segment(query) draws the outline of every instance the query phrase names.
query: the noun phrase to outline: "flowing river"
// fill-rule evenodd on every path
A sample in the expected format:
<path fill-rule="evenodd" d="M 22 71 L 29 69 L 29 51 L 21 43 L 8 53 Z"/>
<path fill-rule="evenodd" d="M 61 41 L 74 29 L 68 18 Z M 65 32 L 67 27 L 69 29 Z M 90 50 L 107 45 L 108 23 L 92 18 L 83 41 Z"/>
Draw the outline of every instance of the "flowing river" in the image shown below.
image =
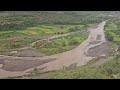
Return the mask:
<path fill-rule="evenodd" d="M 44 68 L 43 71 L 47 71 L 56 70 L 63 68 L 63 66 L 69 67 L 70 65 L 75 64 L 76 66 L 80 66 L 84 65 L 92 59 L 96 57 L 86 56 L 86 53 L 87 55 L 89 49 L 102 44 L 106 42 L 104 31 L 104 26 L 106 22 L 107 21 L 103 21 L 103 22 L 99 24 L 95 27 L 94 28 L 92 27 L 88 29 L 89 33 L 89 34 L 88 38 L 84 41 L 77 47 L 69 51 L 64 52 L 62 53 L 49 56 L 41 57 L 20 57 L 6 56 L 2 56 L 1 54 L 0 59 L 1 60 L 3 60 L 0 63 L 1 67 L 0 68 L 0 77 L 3 78 L 1 77 L 16 76 L 23 75 L 32 70 L 36 67 L 37 68 Z M 9 68 L 13 67 L 13 69 L 22 67 L 22 65 L 27 66 L 27 65 L 30 66 L 26 70 L 16 71 L 13 72 L 13 71 L 6 70 L 2 69 L 3 66 L 4 68 L 7 62 L 7 65 L 9 66 L 9 62 L 11 64 L 12 60 L 13 61 L 15 65 L 16 64 L 15 66 L 11 66 L 7 68 Z M 50 59 L 54 59 L 54 60 L 49 62 L 49 61 L 46 63 L 42 62 L 43 64 L 30 67 L 31 66 L 22 62 L 21 67 L 20 65 L 20 61 L 18 60 L 25 60 L 32 61 L 32 63 L 37 61 L 39 64 L 38 59 L 39 61 L 42 60 L 47 60 Z M 18 65 L 15 63 L 18 62 Z M 14 62 L 13 60 L 14 58 Z M 24 61 L 26 62 L 28 61 Z"/>

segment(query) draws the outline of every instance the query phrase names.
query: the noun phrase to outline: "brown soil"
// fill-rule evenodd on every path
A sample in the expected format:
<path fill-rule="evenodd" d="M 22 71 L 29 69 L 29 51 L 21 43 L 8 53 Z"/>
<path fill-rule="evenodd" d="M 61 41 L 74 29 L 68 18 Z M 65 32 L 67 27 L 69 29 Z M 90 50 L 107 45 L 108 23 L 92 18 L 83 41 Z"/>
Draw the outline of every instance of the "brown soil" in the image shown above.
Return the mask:
<path fill-rule="evenodd" d="M 23 50 L 20 50 L 16 52 L 18 53 L 14 54 L 14 56 L 23 57 L 39 57 L 44 56 L 44 54 L 36 51 L 32 49 L 27 49 Z"/>
<path fill-rule="evenodd" d="M 93 42 L 89 42 L 89 44 L 94 44 L 92 45 L 100 43 L 102 41 L 91 41 Z"/>
<path fill-rule="evenodd" d="M 0 64 L 4 65 L 2 66 L 2 70 L 3 69 L 7 71 L 24 71 L 24 70 L 38 66 L 39 66 L 52 61 L 56 59 L 48 59 L 46 60 L 0 60 Z"/>
<path fill-rule="evenodd" d="M 77 63 L 72 63 L 74 64 L 69 65 L 69 68 L 73 68 L 77 66 Z"/>
<path fill-rule="evenodd" d="M 0 54 L 10 56 L 25 57 L 41 57 L 45 56 L 45 54 L 37 51 L 33 49 L 28 47 L 29 48 L 22 48 L 15 50 L 11 51 L 13 50 L 9 51 L 7 51 L 3 53 Z"/>
<path fill-rule="evenodd" d="M 106 42 L 95 47 L 89 49 L 88 54 L 87 52 L 87 56 L 95 57 L 98 56 L 103 55 L 111 51 L 113 49 L 111 48 L 112 44 L 108 41 L 106 41 Z"/>
<path fill-rule="evenodd" d="M 97 35 L 96 41 L 97 40 L 101 40 L 101 36 L 103 35 Z"/>

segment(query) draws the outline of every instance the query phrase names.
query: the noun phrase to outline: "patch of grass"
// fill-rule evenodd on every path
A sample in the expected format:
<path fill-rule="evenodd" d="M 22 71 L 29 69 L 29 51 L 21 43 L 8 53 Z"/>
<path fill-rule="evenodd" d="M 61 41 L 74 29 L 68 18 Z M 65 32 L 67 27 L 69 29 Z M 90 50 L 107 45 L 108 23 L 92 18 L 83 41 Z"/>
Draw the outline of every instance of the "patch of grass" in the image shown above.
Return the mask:
<path fill-rule="evenodd" d="M 4 30 L 0 31 L 0 50 L 1 52 L 6 50 L 7 49 L 12 49 L 19 48 L 30 45 L 31 43 L 37 40 L 38 39 L 32 38 L 24 38 L 24 37 L 35 34 L 36 35 L 42 35 L 57 34 L 61 34 L 70 32 L 72 32 L 68 30 L 71 28 L 74 28 L 74 30 L 81 30 L 79 29 L 84 28 L 85 25 L 41 25 L 34 27 L 30 27 L 24 30 L 6 30 L 8 31 Z"/>
<path fill-rule="evenodd" d="M 115 44 L 120 45 L 120 29 L 119 24 L 120 24 L 119 20 L 114 20 L 116 21 L 112 20 L 114 21 L 109 21 L 106 23 L 105 30 L 106 38 L 110 41 L 114 42 Z"/>
<path fill-rule="evenodd" d="M 70 28 L 71 29 L 72 27 L 73 31 L 82 29 L 83 27 L 84 29 L 84 25 L 39 25 L 41 26 L 31 27 L 24 30 L 20 30 L 17 32 L 23 33 L 27 35 L 31 35 L 36 34 L 43 35 L 56 34 L 61 34 L 71 32 Z"/>
<path fill-rule="evenodd" d="M 43 46 L 36 45 L 32 47 L 36 48 L 38 51 L 39 51 L 48 55 L 50 55 L 54 54 L 59 53 L 73 49 L 75 47 L 80 44 L 87 38 L 88 34 L 85 32 L 83 33 L 79 33 L 66 36 L 54 39 L 47 43 Z"/>
<path fill-rule="evenodd" d="M 16 40 L 1 40 L 0 43 L 0 51 L 2 51 L 12 49 L 20 48 L 25 46 L 29 46 L 32 42 L 36 41 L 38 39 L 30 38 L 22 38 L 24 39 Z"/>
<path fill-rule="evenodd" d="M 14 30 L 10 30 L 12 31 L 0 31 L 0 39 L 6 39 L 15 37 L 24 36 L 25 34 L 18 32 Z"/>
<path fill-rule="evenodd" d="M 76 31 L 90 27 L 92 25 L 87 24 L 85 25 L 41 25 L 34 27 L 30 27 L 26 29 L 16 30 L 6 30 L 8 31 L 4 30 L 0 30 L 0 39 L 5 38 L 15 37 L 29 35 L 43 35 L 58 34 L 62 34 L 67 33 L 72 31 Z"/>
<path fill-rule="evenodd" d="M 62 34 L 67 33 L 75 31 L 82 31 L 82 30 L 87 28 L 91 26 L 92 25 L 94 24 L 87 24 L 85 25 L 83 24 L 79 25 L 40 25 L 33 27 L 28 27 L 27 29 L 15 30 L 0 30 L 0 53 L 3 53 L 7 51 L 11 51 L 11 49 L 15 49 L 24 47 L 29 46 L 30 46 L 30 44 L 39 39 L 34 38 L 36 37 L 32 38 L 32 36 L 30 39 L 29 35 L 45 35 Z M 42 47 L 38 47 L 41 46 L 43 44 L 47 43 L 47 41 L 41 41 L 35 44 L 33 47 L 35 47 L 37 50 L 47 54 L 47 55 L 63 52 L 71 49 L 75 47 L 79 44 L 84 40 L 84 36 L 82 35 L 83 37 L 76 35 L 75 37 L 75 34 L 72 38 L 72 36 L 69 36 L 69 38 L 65 37 L 63 38 L 65 39 L 61 38 L 56 39 Z M 50 45 L 50 49 L 49 47 Z"/>

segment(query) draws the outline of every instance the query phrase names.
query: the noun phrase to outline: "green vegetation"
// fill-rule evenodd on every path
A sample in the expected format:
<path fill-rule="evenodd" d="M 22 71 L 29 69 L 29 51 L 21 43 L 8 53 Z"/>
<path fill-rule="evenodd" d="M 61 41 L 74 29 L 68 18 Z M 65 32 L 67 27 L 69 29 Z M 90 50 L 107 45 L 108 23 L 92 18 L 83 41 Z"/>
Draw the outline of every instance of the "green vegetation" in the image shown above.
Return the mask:
<path fill-rule="evenodd" d="M 8 31 L 4 30 L 0 31 L 0 39 L 5 39 L 15 37 L 20 37 L 30 35 L 43 35 L 58 34 L 62 34 L 67 33 L 73 31 L 77 31 L 82 29 L 82 30 L 91 26 L 93 26 L 91 24 L 89 25 L 41 25 L 34 27 L 30 27 L 24 30 L 10 30 Z"/>
<path fill-rule="evenodd" d="M 40 25 L 46 25 L 44 24 L 51 25 L 55 25 L 53 24 L 62 25 L 72 25 L 89 24 L 98 23 L 108 18 L 107 15 L 108 13 L 107 12 L 85 11 L 1 11 L 0 14 L 0 30 L 11 30 L 9 29 L 14 30 L 12 29 L 16 30 L 25 29 L 29 27 L 32 27 Z"/>
<path fill-rule="evenodd" d="M 0 39 L 7 39 L 12 38 L 25 36 L 26 35 L 22 33 L 14 30 L 9 30 L 11 31 L 0 31 Z"/>
<path fill-rule="evenodd" d="M 32 38 L 24 38 L 22 39 L 18 40 L 20 39 L 16 40 L 11 40 L 13 39 L 9 40 L 10 39 L 6 40 L 0 40 L 0 52 L 3 52 L 7 50 L 19 48 L 25 47 L 30 45 L 28 44 L 32 44 L 31 43 L 36 41 L 38 39 Z"/>
<path fill-rule="evenodd" d="M 24 30 L 4 30 L 0 31 L 0 53 L 4 53 L 6 51 L 11 51 L 11 49 L 17 50 L 15 49 L 19 48 L 28 47 L 34 42 L 38 40 L 40 40 L 40 38 L 37 39 L 35 36 L 36 35 L 45 35 L 43 36 L 48 35 L 63 34 L 75 31 L 82 31 L 87 28 L 93 25 L 91 24 L 87 25 L 41 25 L 34 27 L 30 27 Z M 65 39 L 61 38 L 59 38 L 55 40 L 54 40 L 50 43 L 49 43 L 42 47 L 38 47 L 40 46 L 44 43 L 48 42 L 45 40 L 46 41 L 41 41 L 35 45 L 38 45 L 33 47 L 35 47 L 35 48 L 41 52 L 46 53 L 46 51 L 48 55 L 58 53 L 69 50 L 73 48 L 77 45 L 81 43 L 81 42 L 85 39 L 80 36 L 76 35 L 76 36 L 75 38 L 75 34 L 72 38 L 70 35 L 70 38 L 65 37 Z M 60 43 L 56 46 L 52 46 L 53 44 L 58 43 L 58 42 Z M 72 45 L 72 43 L 75 43 L 76 41 L 76 45 Z M 70 44 L 68 45 L 68 47 L 66 43 Z M 49 47 L 50 44 L 50 49 Z M 60 44 L 61 42 L 61 46 Z"/>
<path fill-rule="evenodd" d="M 41 41 L 35 44 L 35 46 L 32 46 L 35 48 L 40 51 L 40 52 L 45 53 L 48 55 L 59 53 L 73 49 L 75 47 L 81 43 L 87 38 L 88 34 L 88 33 L 81 31 L 81 32 L 73 34 L 58 38 L 48 41 L 50 42 Z M 41 46 L 41 43 L 44 43 L 42 44 L 47 43 L 45 45 Z"/>
<path fill-rule="evenodd" d="M 105 30 L 106 38 L 110 41 L 114 42 L 115 44 L 120 45 L 120 20 L 110 20 L 106 23 L 105 28 Z"/>
<path fill-rule="evenodd" d="M 39 39 L 31 35 L 47 35 L 62 34 L 71 32 L 79 30 L 80 31 L 87 28 L 92 25 L 100 22 L 105 19 L 107 19 L 107 13 L 103 12 L 79 11 L 50 11 L 52 12 L 46 11 L 7 11 L 1 11 L 0 14 L 0 50 L 1 52 L 6 50 L 19 48 L 27 46 L 30 46 L 31 43 Z M 73 39 L 76 39 L 70 42 L 70 39 L 65 38 L 64 40 L 59 38 L 56 42 L 59 41 L 63 43 L 65 43 L 66 46 L 62 45 L 57 45 L 61 47 L 59 47 L 51 48 L 51 50 L 50 52 L 54 51 L 54 54 L 56 51 L 63 50 L 59 52 L 62 52 L 69 49 L 74 47 L 75 45 L 71 45 L 70 43 L 74 43 L 76 42 L 76 46 L 77 45 L 79 41 L 79 45 L 83 39 L 78 36 L 75 37 L 79 37 L 80 41 L 76 38 L 73 37 Z M 47 45 L 45 45 L 46 47 L 42 47 L 38 49 L 44 49 L 41 51 L 48 51 L 46 50 Z M 55 39 L 54 42 L 49 43 L 52 47 L 51 43 L 53 44 L 55 43 Z M 67 43 L 69 44 L 67 48 Z M 100 14 L 101 12 L 101 16 Z M 72 36 L 71 38 L 72 40 Z M 64 47 L 66 48 L 63 48 Z"/>
<path fill-rule="evenodd" d="M 75 31 L 80 31 L 85 29 L 90 26 L 91 26 L 91 24 L 89 25 L 41 25 L 34 27 L 30 27 L 24 30 L 6 30 L 8 31 L 4 30 L 0 31 L 0 52 L 7 51 L 5 50 L 9 51 L 9 49 L 15 49 L 24 47 L 29 46 L 30 46 L 30 44 L 38 40 L 35 36 L 32 35 L 47 35 L 62 34 L 67 33 Z M 39 39 L 40 41 L 40 38 Z M 61 40 L 62 42 L 62 39 Z M 40 45 L 40 42 L 39 43 Z"/>
<path fill-rule="evenodd" d="M 35 34 L 38 35 L 36 34 L 40 35 L 44 35 L 55 34 L 62 34 L 67 33 L 73 31 L 80 30 L 86 28 L 86 26 L 89 27 L 90 25 L 38 25 L 40 26 L 32 27 L 28 28 L 24 30 L 22 30 L 16 31 L 27 35 L 31 35 Z"/>

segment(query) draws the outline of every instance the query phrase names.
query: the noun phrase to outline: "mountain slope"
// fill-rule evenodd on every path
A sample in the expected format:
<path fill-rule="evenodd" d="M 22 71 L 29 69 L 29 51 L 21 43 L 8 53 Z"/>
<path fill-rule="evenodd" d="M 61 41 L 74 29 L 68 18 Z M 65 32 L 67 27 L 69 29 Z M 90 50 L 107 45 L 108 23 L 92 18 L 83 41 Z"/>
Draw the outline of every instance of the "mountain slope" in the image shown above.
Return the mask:
<path fill-rule="evenodd" d="M 25 28 L 34 26 L 42 24 L 79 24 L 83 23 L 81 24 L 92 23 L 96 23 L 100 22 L 104 19 L 106 19 L 106 16 L 109 12 L 92 11 L 91 11 L 1 11 L 0 14 L 0 30 L 18 29 L 25 29 Z"/>

